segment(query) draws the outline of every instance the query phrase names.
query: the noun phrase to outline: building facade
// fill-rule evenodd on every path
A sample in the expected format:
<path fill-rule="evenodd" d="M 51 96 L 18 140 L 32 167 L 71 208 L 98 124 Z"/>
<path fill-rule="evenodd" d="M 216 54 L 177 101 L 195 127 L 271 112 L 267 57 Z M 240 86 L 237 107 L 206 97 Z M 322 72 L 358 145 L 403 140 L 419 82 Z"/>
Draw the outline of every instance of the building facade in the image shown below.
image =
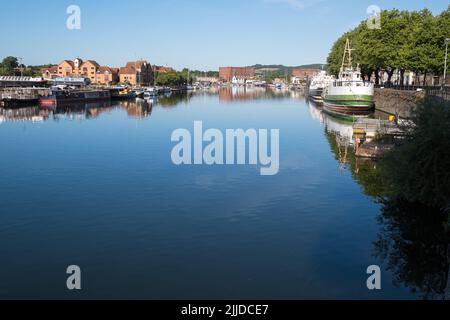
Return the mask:
<path fill-rule="evenodd" d="M 45 80 L 46 79 L 50 80 L 58 77 L 58 66 L 53 66 L 51 67 L 42 69 L 42 76 Z"/>
<path fill-rule="evenodd" d="M 236 81 L 245 83 L 246 80 L 251 79 L 255 77 L 255 70 L 254 68 L 244 67 L 220 67 L 219 70 L 219 76 L 220 80 L 227 82 L 232 82 L 234 78 L 235 80 Z"/>
<path fill-rule="evenodd" d="M 294 77 L 308 79 L 318 74 L 322 70 L 318 69 L 303 69 L 297 68 L 299 69 L 293 69 L 292 73 L 292 77 Z"/>
<path fill-rule="evenodd" d="M 79 77 L 88 78 L 91 83 L 104 85 L 118 82 L 119 78 L 118 69 L 105 66 L 100 66 L 96 61 L 92 60 L 88 60 L 84 61 L 79 58 L 77 58 L 72 61 L 70 60 L 65 60 L 56 66 L 56 72 L 54 67 L 43 70 L 43 77 L 47 79 L 52 79 L 58 77 Z"/>
<path fill-rule="evenodd" d="M 153 71 L 159 73 L 172 73 L 176 72 L 176 70 L 170 67 L 158 66 L 153 66 Z"/>
<path fill-rule="evenodd" d="M 136 61 L 131 61 L 127 63 L 125 67 L 120 68 L 119 75 L 119 79 L 121 83 L 127 83 L 134 86 L 138 85 L 141 86 L 147 86 L 153 83 L 154 79 L 154 74 L 152 66 L 145 60 L 140 60 Z"/>

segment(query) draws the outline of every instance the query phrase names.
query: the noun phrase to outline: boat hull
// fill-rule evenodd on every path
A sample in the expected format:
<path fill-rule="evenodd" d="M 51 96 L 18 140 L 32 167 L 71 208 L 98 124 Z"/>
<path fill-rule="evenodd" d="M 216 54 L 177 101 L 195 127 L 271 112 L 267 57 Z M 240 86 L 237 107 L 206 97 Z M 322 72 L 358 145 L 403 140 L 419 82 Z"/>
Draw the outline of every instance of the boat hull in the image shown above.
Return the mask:
<path fill-rule="evenodd" d="M 351 119 L 356 118 L 367 117 L 373 112 L 373 107 L 369 106 L 361 106 L 357 107 L 353 106 L 336 105 L 325 102 L 323 107 L 325 112 L 333 116 L 338 117 L 345 119 Z"/>
<path fill-rule="evenodd" d="M 110 92 L 105 90 L 106 91 L 83 91 L 67 92 L 57 91 L 48 96 L 44 96 L 39 99 L 39 106 L 54 106 L 62 104 L 82 103 L 111 100 L 111 96 Z"/>
<path fill-rule="evenodd" d="M 319 103 L 323 102 L 323 88 L 310 88 L 309 91 L 309 96 L 314 102 L 318 102 Z"/>

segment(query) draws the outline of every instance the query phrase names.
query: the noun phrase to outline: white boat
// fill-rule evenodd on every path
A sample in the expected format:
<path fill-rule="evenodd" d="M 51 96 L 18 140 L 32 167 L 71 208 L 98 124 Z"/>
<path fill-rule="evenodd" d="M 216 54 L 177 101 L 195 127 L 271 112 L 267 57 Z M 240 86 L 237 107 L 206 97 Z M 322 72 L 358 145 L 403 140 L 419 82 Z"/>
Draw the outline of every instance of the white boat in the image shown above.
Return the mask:
<path fill-rule="evenodd" d="M 323 96 L 322 98 L 323 92 L 324 90 L 327 85 L 334 80 L 334 77 L 332 76 L 327 75 L 326 71 L 321 71 L 320 73 L 313 77 L 312 78 L 309 84 L 308 89 L 308 94 L 311 99 L 315 102 L 319 103 L 323 102 Z"/>
<path fill-rule="evenodd" d="M 353 117 L 367 116 L 374 107 L 374 84 L 363 80 L 359 65 L 355 70 L 353 67 L 351 53 L 353 49 L 350 48 L 350 41 L 347 39 L 343 60 L 338 79 L 329 82 L 325 89 L 323 94 L 324 106 L 325 111 L 336 116 Z"/>
<path fill-rule="evenodd" d="M 159 92 L 159 90 L 155 87 L 150 87 L 146 89 L 145 90 L 143 94 L 144 99 L 152 98 L 158 96 Z"/>

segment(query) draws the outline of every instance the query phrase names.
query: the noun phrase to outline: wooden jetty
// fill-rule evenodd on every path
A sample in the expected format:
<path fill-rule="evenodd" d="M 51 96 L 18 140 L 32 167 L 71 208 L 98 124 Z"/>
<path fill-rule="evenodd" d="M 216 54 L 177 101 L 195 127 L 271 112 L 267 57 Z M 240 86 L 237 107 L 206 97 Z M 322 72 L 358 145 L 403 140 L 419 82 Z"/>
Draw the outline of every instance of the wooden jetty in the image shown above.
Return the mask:
<path fill-rule="evenodd" d="M 364 135 L 368 138 L 373 138 L 377 136 L 385 136 L 387 135 L 392 136 L 401 136 L 405 134 L 403 130 L 396 124 L 392 122 L 385 120 L 365 118 L 358 118 L 356 122 L 353 125 L 353 131 L 355 135 Z"/>
<path fill-rule="evenodd" d="M 359 118 L 353 125 L 353 135 L 356 140 L 355 156 L 363 158 L 370 158 L 374 159 L 382 157 L 387 152 L 396 146 L 391 141 L 387 143 L 383 141 L 372 141 L 378 137 L 389 137 L 394 138 L 404 136 L 405 134 L 401 127 L 394 123 L 386 120 L 363 118 Z"/>

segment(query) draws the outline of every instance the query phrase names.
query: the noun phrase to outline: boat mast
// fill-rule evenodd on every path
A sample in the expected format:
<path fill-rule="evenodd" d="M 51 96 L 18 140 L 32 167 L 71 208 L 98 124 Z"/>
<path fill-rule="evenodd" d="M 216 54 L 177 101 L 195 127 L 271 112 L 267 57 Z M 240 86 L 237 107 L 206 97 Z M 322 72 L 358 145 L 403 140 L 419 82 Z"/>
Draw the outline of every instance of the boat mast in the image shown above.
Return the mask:
<path fill-rule="evenodd" d="M 346 69 L 352 69 L 352 51 L 355 49 L 351 49 L 350 45 L 350 41 L 349 38 L 347 38 L 344 52 L 343 59 L 342 58 L 341 72 L 342 72 Z"/>

